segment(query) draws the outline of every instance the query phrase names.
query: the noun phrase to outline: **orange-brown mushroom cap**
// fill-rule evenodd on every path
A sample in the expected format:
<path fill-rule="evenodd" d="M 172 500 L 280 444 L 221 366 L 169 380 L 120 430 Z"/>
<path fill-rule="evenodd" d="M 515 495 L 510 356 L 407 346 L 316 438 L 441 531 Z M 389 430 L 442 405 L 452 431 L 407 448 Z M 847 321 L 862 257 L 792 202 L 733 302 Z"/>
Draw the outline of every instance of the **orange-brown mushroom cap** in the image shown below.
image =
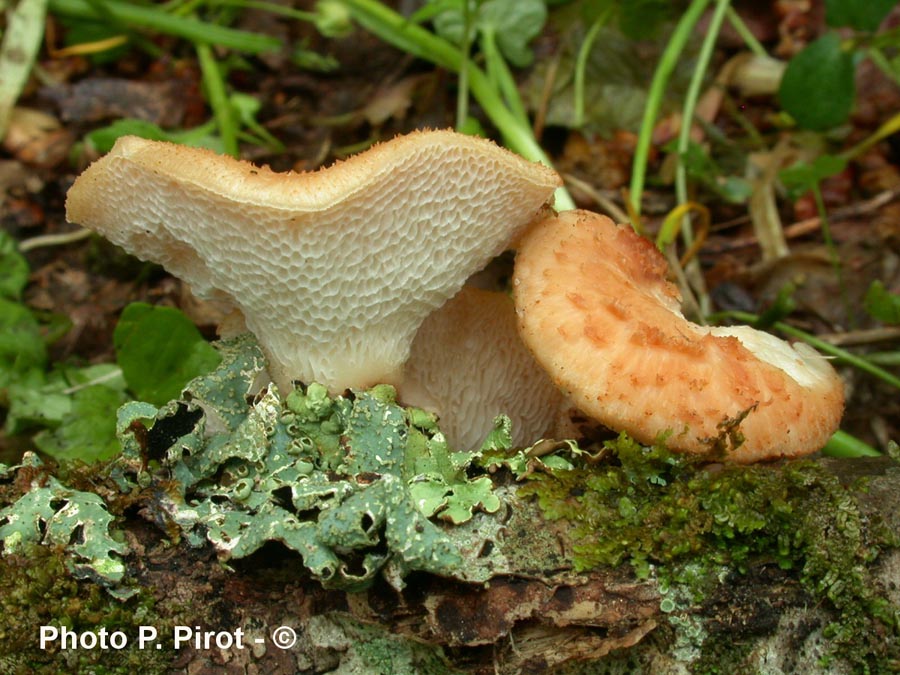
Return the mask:
<path fill-rule="evenodd" d="M 667 446 L 674 450 L 701 454 L 724 444 L 729 460 L 739 462 L 804 455 L 819 450 L 838 427 L 843 408 L 843 386 L 838 374 L 820 354 L 803 343 L 791 345 L 773 336 L 748 327 L 712 328 L 699 326 L 682 317 L 678 289 L 665 279 L 666 261 L 650 242 L 602 215 L 572 210 L 536 223 L 521 239 L 515 264 L 514 291 L 521 334 L 535 356 L 579 409 L 612 429 L 623 431 L 648 444 L 668 432 Z"/>
<path fill-rule="evenodd" d="M 86 169 L 69 191 L 66 210 L 69 220 L 95 230 L 137 256 L 159 263 L 189 284 L 196 294 L 240 311 L 268 358 L 270 374 L 280 387 L 289 387 L 291 380 L 318 381 L 335 391 L 397 380 L 420 321 L 460 289 L 466 278 L 503 250 L 539 214 L 561 181 L 551 169 L 525 160 L 488 141 L 448 131 L 430 131 L 399 137 L 326 169 L 311 173 L 279 173 L 203 150 L 131 137 L 120 138 L 111 152 Z"/>

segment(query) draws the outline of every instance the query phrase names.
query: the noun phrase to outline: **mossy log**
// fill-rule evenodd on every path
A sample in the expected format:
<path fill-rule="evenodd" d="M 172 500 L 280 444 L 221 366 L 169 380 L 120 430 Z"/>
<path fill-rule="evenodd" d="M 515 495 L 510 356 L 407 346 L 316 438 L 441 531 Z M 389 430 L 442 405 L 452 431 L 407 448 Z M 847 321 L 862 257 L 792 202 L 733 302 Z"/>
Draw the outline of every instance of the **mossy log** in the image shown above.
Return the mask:
<path fill-rule="evenodd" d="M 771 558 L 756 557 L 740 570 L 722 566 L 715 578 L 702 580 L 703 596 L 685 595 L 652 566 L 646 579 L 637 578 L 629 564 L 577 572 L 570 565 L 573 529 L 566 520 L 545 521 L 541 510 L 525 501 L 527 513 L 513 519 L 502 535 L 519 547 L 557 547 L 554 553 L 536 552 L 537 559 L 557 561 L 552 569 L 521 563 L 521 574 L 504 574 L 484 583 L 466 583 L 420 572 L 407 576 L 400 592 L 381 579 L 359 593 L 327 589 L 304 573 L 294 553 L 271 543 L 245 559 L 220 564 L 211 546 L 191 548 L 184 542 L 173 545 L 162 530 L 142 517 L 144 506 L 135 504 L 120 516 L 129 551 L 124 560 L 139 594 L 125 601 L 115 599 L 89 580 L 71 580 L 58 552 L 46 546 L 1 558 L 0 672 L 9 673 L 44 672 L 241 673 L 643 673 L 759 673 L 888 672 L 899 667 L 896 621 L 900 611 L 900 548 L 873 542 L 870 556 L 852 570 L 832 569 L 832 585 L 852 576 L 883 601 L 875 617 L 862 605 L 838 607 L 801 580 L 800 569 L 784 569 Z M 857 521 L 895 535 L 900 532 L 900 463 L 879 459 L 818 461 L 848 489 Z M 121 631 L 128 640 L 122 649 L 62 649 L 57 640 L 38 647 L 41 625 L 63 625 L 79 634 Z M 274 645 L 276 628 L 289 627 L 297 642 L 285 649 Z M 160 639 L 138 647 L 140 625 L 156 628 Z M 177 626 L 190 638 L 173 648 Z M 820 532 L 826 543 L 833 533 Z"/>

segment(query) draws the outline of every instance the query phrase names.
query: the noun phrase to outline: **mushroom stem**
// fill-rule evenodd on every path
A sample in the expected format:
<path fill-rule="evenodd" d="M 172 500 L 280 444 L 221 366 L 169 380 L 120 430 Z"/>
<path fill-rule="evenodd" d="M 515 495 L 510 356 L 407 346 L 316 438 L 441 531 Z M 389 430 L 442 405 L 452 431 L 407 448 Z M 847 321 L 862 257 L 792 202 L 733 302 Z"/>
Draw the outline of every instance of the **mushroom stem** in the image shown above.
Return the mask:
<path fill-rule="evenodd" d="M 403 401 L 438 414 L 441 428 L 452 448 L 460 450 L 476 449 L 492 429 L 495 417 L 504 413 L 512 421 L 512 440 L 515 445 L 528 445 L 549 434 L 556 423 L 562 400 L 560 393 L 534 359 L 517 333 L 514 303 L 506 293 L 475 288 L 468 286 L 423 322 L 413 342 L 410 358 L 406 364 L 403 383 L 397 388 Z"/>

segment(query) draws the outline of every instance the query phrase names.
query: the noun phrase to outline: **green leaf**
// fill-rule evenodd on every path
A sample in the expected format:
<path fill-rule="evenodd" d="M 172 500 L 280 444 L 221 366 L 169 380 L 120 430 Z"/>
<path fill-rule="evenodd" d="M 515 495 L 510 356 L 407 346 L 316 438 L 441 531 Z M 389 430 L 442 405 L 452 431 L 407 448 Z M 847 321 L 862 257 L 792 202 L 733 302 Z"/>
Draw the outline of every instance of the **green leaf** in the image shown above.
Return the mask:
<path fill-rule="evenodd" d="M 47 11 L 47 0 L 19 0 L 15 3 L 3 3 L 5 23 L 0 48 L 0 114 L 0 138 L 5 137 L 11 113 L 30 76 L 35 58 L 41 46 Z"/>
<path fill-rule="evenodd" d="M 465 26 L 463 10 L 463 0 L 430 0 L 429 4 L 433 4 L 440 8 L 439 11 L 429 10 L 427 14 L 433 14 L 434 31 L 441 37 L 458 46 L 462 45 L 465 33 Z M 476 6 L 474 2 L 469 1 L 470 33 L 470 40 L 475 31 Z M 423 10 L 416 14 L 419 19 L 426 15 Z"/>
<path fill-rule="evenodd" d="M 852 54 L 842 49 L 841 40 L 837 33 L 830 32 L 813 42 L 791 59 L 784 73 L 779 90 L 779 99 L 784 110 L 792 116 L 799 126 L 813 130 L 827 130 L 845 122 L 849 116 L 855 100 L 854 63 Z"/>
<path fill-rule="evenodd" d="M 9 387 L 9 409 L 6 421 L 6 432 L 12 434 L 21 433 L 31 428 L 44 428 L 33 439 L 40 450 L 58 459 L 91 462 L 109 459 L 119 452 L 120 447 L 115 435 L 115 420 L 117 408 L 126 400 L 124 380 L 118 367 L 110 363 L 85 368 L 57 370 L 44 377 L 18 382 Z"/>
<path fill-rule="evenodd" d="M 795 284 L 788 282 L 780 288 L 775 299 L 770 306 L 761 313 L 753 326 L 759 330 L 765 330 L 789 316 L 796 308 L 796 302 L 793 297 L 796 290 Z"/>
<path fill-rule="evenodd" d="M 314 23 L 318 31 L 325 37 L 334 38 L 346 37 L 354 30 L 349 10 L 340 0 L 319 0 L 315 6 L 315 14 Z"/>
<path fill-rule="evenodd" d="M 36 373 L 43 371 L 47 358 L 45 346 L 38 323 L 28 308 L 16 302 L 0 298 L 0 389 L 8 387 L 11 383 L 25 379 L 29 379 Z"/>
<path fill-rule="evenodd" d="M 753 191 L 753 187 L 749 180 L 736 176 L 725 176 L 723 171 L 707 153 L 700 144 L 691 141 L 685 151 L 681 155 L 682 162 L 689 176 L 698 181 L 716 194 L 732 203 L 745 203 Z"/>
<path fill-rule="evenodd" d="M 874 318 L 886 324 L 900 324 L 900 294 L 889 292 L 880 280 L 874 280 L 870 286 L 864 299 L 864 306 L 867 312 Z"/>
<path fill-rule="evenodd" d="M 35 436 L 34 442 L 41 451 L 59 460 L 78 461 L 89 463 L 111 459 L 120 452 L 121 447 L 116 437 L 116 411 L 126 400 L 124 393 L 97 383 L 73 393 L 70 410 L 64 415 L 57 429 L 43 431 Z"/>
<path fill-rule="evenodd" d="M 784 186 L 791 194 L 792 199 L 816 187 L 822 180 L 838 174 L 846 168 L 848 162 L 843 157 L 831 155 L 819 155 L 811 163 L 799 162 L 779 172 L 779 178 Z"/>
<path fill-rule="evenodd" d="M 524 67 L 531 63 L 533 56 L 527 44 L 539 34 L 547 18 L 546 6 L 542 0 L 488 0 L 475 9 L 473 4 L 470 13 L 470 36 L 480 33 L 492 33 L 503 56 L 515 66 Z M 457 45 L 462 45 L 465 27 L 462 1 L 452 2 L 438 0 L 439 4 L 446 8 L 434 17 L 435 31 L 443 38 Z"/>
<path fill-rule="evenodd" d="M 131 303 L 123 312 L 114 332 L 113 339 L 117 359 L 129 388 L 137 398 L 157 405 L 161 405 L 180 396 L 182 390 L 189 380 L 213 370 L 220 362 L 221 358 L 216 350 L 204 340 L 198 329 L 179 310 L 168 307 L 157 307 L 144 303 Z"/>
<path fill-rule="evenodd" d="M 675 16 L 676 8 L 670 0 L 583 0 L 580 4 L 579 9 L 581 20 L 586 25 L 590 25 L 599 20 L 605 23 L 616 24 L 620 33 L 631 41 L 647 40 L 656 37 L 663 25 Z"/>
<path fill-rule="evenodd" d="M 267 146 L 269 150 L 279 153 L 284 152 L 285 146 L 262 125 L 257 121 L 256 116 L 261 110 L 262 104 L 256 97 L 236 91 L 229 97 L 229 101 L 237 116 L 242 126 L 249 130 L 249 132 L 243 132 L 251 141 L 260 145 Z"/>
<path fill-rule="evenodd" d="M 9 407 L 6 420 L 5 431 L 10 434 L 18 434 L 33 428 L 54 428 L 59 425 L 64 417 L 71 412 L 72 402 L 71 397 L 58 391 L 54 391 L 55 387 L 47 386 L 42 378 L 35 378 L 32 382 L 12 384 L 9 388 Z"/>
<path fill-rule="evenodd" d="M 862 2 L 858 0 L 825 0 L 826 16 L 826 21 L 828 25 L 835 28 L 848 26 L 857 30 L 875 32 L 886 16 L 896 5 L 896 0 L 866 0 Z"/>
<path fill-rule="evenodd" d="M 480 8 L 478 24 L 481 31 L 490 26 L 496 33 L 497 44 L 504 57 L 512 64 L 518 67 L 525 67 L 533 61 L 533 55 L 527 43 L 539 34 L 547 18 L 547 10 L 542 0 L 488 0 Z"/>
<path fill-rule="evenodd" d="M 203 147 L 220 153 L 224 152 L 221 139 L 213 135 L 215 124 L 214 120 L 206 124 L 184 131 L 167 131 L 155 124 L 144 120 L 129 118 L 124 118 L 116 120 L 108 126 L 96 129 L 85 135 L 84 141 L 98 153 L 103 154 L 109 152 L 118 138 L 127 135 L 135 135 L 149 140 L 166 141 L 196 147 Z"/>
<path fill-rule="evenodd" d="M 648 39 L 654 37 L 664 23 L 673 17 L 673 4 L 666 0 L 624 0 L 620 2 L 619 17 L 619 27 L 626 36 L 635 40 Z"/>
<path fill-rule="evenodd" d="M 29 271 L 27 262 L 18 250 L 16 241 L 6 231 L 0 231 L 0 271 L 0 297 L 12 300 L 21 300 L 21 293 L 27 283 Z"/>

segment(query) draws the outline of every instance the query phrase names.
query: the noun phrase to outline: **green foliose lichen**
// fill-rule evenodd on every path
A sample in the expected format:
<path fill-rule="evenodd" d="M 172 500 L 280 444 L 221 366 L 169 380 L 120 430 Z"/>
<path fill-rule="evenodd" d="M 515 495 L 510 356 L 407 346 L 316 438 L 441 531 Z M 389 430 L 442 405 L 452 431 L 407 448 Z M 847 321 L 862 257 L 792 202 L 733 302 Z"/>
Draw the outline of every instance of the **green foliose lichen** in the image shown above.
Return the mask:
<path fill-rule="evenodd" d="M 223 356 L 219 369 L 188 384 L 183 399 L 158 409 L 145 403 L 126 404 L 119 411 L 118 429 L 124 452 L 115 475 L 123 490 L 132 483 L 147 489 L 158 488 L 157 517 L 196 545 L 209 540 L 223 559 L 247 557 L 269 542 L 279 542 L 300 555 L 306 568 L 326 585 L 347 588 L 365 587 L 381 571 L 395 584 L 413 570 L 451 575 L 465 568 L 460 549 L 472 549 L 473 529 L 451 530 L 440 523 L 459 525 L 471 520 L 476 512 L 496 512 L 500 505 L 489 477 L 468 475 L 467 470 L 479 453 L 452 452 L 431 414 L 397 405 L 393 387 L 382 385 L 346 396 L 330 397 L 324 387 L 314 383 L 283 396 L 272 386 L 252 391 L 265 362 L 255 342 L 245 337 L 219 345 Z"/>
<path fill-rule="evenodd" d="M 867 584 L 866 569 L 884 547 L 898 546 L 897 536 L 875 518 L 862 515 L 854 494 L 864 486 L 846 486 L 819 462 L 793 461 L 770 465 L 738 466 L 706 463 L 667 451 L 663 442 L 646 447 L 623 435 L 605 447 L 614 457 L 597 466 L 581 461 L 573 470 L 532 473 L 518 496 L 535 498 L 546 518 L 570 521 L 577 570 L 630 564 L 640 578 L 656 575 L 664 589 L 680 584 L 696 602 L 722 578 L 723 570 L 743 575 L 753 563 L 773 563 L 786 570 L 794 570 L 807 590 L 836 608 L 838 619 L 826 629 L 836 653 L 864 671 L 873 663 L 897 663 L 900 656 L 900 626 L 896 610 Z M 677 626 L 681 636 L 685 626 Z"/>
<path fill-rule="evenodd" d="M 125 575 L 125 566 L 118 556 L 126 553 L 126 546 L 111 536 L 110 527 L 113 519 L 101 497 L 94 493 L 74 490 L 63 485 L 59 480 L 40 471 L 42 463 L 34 453 L 26 453 L 20 468 L 31 471 L 36 479 L 28 491 L 12 504 L 0 510 L 0 551 L 5 555 L 19 554 L 41 543 L 66 551 L 70 571 L 78 578 L 90 578 L 106 586 L 122 597 L 127 597 L 132 591 L 126 588 L 115 588 Z"/>

